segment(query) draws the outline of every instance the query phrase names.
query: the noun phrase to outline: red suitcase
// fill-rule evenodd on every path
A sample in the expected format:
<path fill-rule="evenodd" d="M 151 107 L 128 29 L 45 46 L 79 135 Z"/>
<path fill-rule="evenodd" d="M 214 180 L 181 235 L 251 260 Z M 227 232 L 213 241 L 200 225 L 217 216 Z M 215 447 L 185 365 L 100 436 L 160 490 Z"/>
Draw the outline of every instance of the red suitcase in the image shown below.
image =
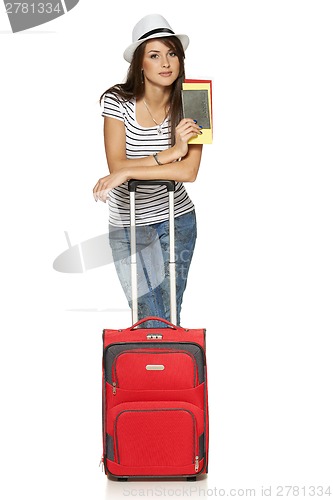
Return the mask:
<path fill-rule="evenodd" d="M 103 456 L 104 470 L 109 479 L 126 480 L 130 478 L 184 478 L 194 481 L 198 475 L 208 472 L 208 400 L 205 329 L 185 329 L 161 318 L 147 317 L 137 322 L 136 293 L 136 255 L 132 250 L 133 326 L 122 330 L 105 329 L 103 333 Z M 174 226 L 173 205 L 174 181 L 149 181 L 153 183 L 166 185 L 169 192 L 170 210 L 170 275 L 175 276 L 174 267 Z M 138 181 L 130 181 L 129 186 L 131 201 L 131 244 L 135 245 L 135 192 Z M 175 279 L 171 279 L 171 302 L 172 322 L 176 313 L 175 290 Z M 149 320 L 159 320 L 161 328 L 144 328 L 144 323 Z"/>

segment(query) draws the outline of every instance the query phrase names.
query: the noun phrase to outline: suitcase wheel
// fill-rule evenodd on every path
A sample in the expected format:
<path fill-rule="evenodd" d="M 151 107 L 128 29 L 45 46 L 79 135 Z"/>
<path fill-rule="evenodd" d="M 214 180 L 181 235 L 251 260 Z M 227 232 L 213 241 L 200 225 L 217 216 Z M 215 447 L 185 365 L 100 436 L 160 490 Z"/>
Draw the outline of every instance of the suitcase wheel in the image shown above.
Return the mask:
<path fill-rule="evenodd" d="M 196 481 L 197 477 L 195 476 L 190 476 L 185 479 L 188 481 Z"/>
<path fill-rule="evenodd" d="M 128 477 L 120 477 L 116 479 L 119 481 L 123 481 L 124 482 L 128 480 Z"/>

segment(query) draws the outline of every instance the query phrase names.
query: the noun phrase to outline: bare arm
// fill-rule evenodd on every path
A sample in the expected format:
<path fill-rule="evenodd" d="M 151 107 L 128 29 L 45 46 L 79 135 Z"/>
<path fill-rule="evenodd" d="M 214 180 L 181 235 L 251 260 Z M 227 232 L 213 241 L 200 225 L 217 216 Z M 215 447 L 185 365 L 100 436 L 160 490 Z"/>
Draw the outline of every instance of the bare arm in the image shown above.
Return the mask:
<path fill-rule="evenodd" d="M 158 158 L 162 165 L 158 165 L 155 159 L 152 155 L 147 157 L 130 160 L 126 158 L 126 143 L 125 128 L 122 121 L 111 118 L 104 118 L 104 134 L 105 148 L 108 166 L 110 174 L 98 180 L 93 190 L 94 196 L 96 201 L 99 199 L 106 202 L 108 191 L 132 178 L 143 180 L 160 179 L 173 180 L 181 182 L 193 182 L 196 178 L 200 164 L 202 149 L 202 145 L 188 145 L 188 140 L 192 137 L 196 136 L 200 133 L 200 129 L 196 123 L 190 119 L 183 119 L 176 128 L 176 140 L 174 146 L 158 153 Z M 181 161 L 175 161 L 181 158 Z"/>

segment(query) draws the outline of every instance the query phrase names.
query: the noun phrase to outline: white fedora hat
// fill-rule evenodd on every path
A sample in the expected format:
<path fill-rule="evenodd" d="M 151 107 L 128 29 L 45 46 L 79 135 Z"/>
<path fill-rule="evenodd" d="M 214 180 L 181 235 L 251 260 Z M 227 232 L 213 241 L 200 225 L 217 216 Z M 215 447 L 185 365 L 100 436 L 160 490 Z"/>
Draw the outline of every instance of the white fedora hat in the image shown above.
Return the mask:
<path fill-rule="evenodd" d="M 181 42 L 185 51 L 189 44 L 189 37 L 184 34 L 176 34 L 164 17 L 158 14 L 152 14 L 144 17 L 134 26 L 132 34 L 132 44 L 127 47 L 123 54 L 124 58 L 127 62 L 131 62 L 134 53 L 137 47 L 142 43 L 150 39 L 171 36 L 176 36 Z"/>

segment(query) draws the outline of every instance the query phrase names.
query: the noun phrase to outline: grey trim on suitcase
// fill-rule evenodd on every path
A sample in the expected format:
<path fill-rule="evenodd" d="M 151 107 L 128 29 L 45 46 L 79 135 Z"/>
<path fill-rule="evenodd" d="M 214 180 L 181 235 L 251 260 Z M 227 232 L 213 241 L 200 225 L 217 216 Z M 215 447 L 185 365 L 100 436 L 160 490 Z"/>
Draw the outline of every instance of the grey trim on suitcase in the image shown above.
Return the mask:
<path fill-rule="evenodd" d="M 199 437 L 199 459 L 201 460 L 205 455 L 205 433 L 202 433 Z"/>
<path fill-rule="evenodd" d="M 114 461 L 114 443 L 112 435 L 106 434 L 106 458 L 109 460 Z"/>
<path fill-rule="evenodd" d="M 112 384 L 112 366 L 116 357 L 122 352 L 138 349 L 154 349 L 154 350 L 170 348 L 170 349 L 174 348 L 175 352 L 182 350 L 187 352 L 195 358 L 198 370 L 198 378 L 199 384 L 205 381 L 205 358 L 202 347 L 196 344 L 192 344 L 187 342 L 176 342 L 150 343 L 144 342 L 142 343 L 130 343 L 112 344 L 106 347 L 104 354 L 104 360 L 105 378 L 106 382 Z"/>

